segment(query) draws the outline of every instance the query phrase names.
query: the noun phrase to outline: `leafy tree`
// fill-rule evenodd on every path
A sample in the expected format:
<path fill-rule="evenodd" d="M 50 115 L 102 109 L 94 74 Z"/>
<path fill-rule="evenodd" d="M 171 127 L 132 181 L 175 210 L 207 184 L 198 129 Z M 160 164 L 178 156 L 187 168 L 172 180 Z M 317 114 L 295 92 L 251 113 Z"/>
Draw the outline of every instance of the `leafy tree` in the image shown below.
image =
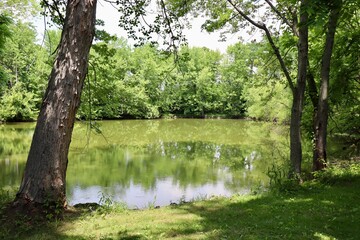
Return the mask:
<path fill-rule="evenodd" d="M 228 31 L 236 31 L 242 28 L 249 27 L 250 29 L 255 28 L 262 30 L 279 62 L 293 95 L 293 101 L 291 113 L 290 130 L 290 146 L 291 173 L 300 174 L 301 170 L 302 153 L 301 144 L 301 133 L 300 129 L 303 103 L 304 99 L 305 85 L 308 56 L 308 30 L 307 26 L 308 18 L 308 14 L 306 10 L 308 3 L 306 0 L 301 1 L 299 9 L 291 10 L 291 16 L 296 16 L 291 26 L 297 31 L 299 37 L 298 44 L 298 74 L 295 83 L 290 75 L 289 70 L 285 63 L 284 59 L 275 42 L 276 38 L 280 33 L 274 28 L 276 21 L 270 21 L 270 27 L 265 24 L 264 19 L 273 13 L 268 9 L 262 17 L 255 19 L 255 12 L 264 6 L 263 2 L 244 1 L 238 2 L 229 0 L 225 1 L 182 1 L 183 5 L 194 5 L 193 9 L 197 12 L 201 11 L 206 13 L 209 19 L 205 23 L 203 27 L 209 31 L 213 31 L 217 29 L 231 29 Z M 270 1 L 265 1 L 267 5 L 276 10 Z M 181 9 L 180 5 L 173 4 L 177 10 Z M 278 11 L 275 11 L 275 20 Z M 171 4 L 177 1 L 170 1 Z M 191 10 L 191 7 L 186 8 Z"/>
<path fill-rule="evenodd" d="M 119 98 L 118 93 L 116 90 L 116 81 L 121 78 L 116 68 L 116 61 L 115 56 L 118 46 L 121 46 L 121 40 L 115 43 L 98 42 L 92 46 L 91 53 L 90 51 L 91 56 L 89 73 L 85 85 L 84 93 L 82 96 L 82 102 L 78 114 L 80 118 L 90 119 L 113 118 L 119 117 L 117 103 Z"/>
<path fill-rule="evenodd" d="M 180 52 L 178 72 L 176 79 L 178 82 L 178 88 L 177 92 L 179 96 L 178 109 L 182 111 L 181 114 L 192 116 L 205 116 L 206 113 L 217 113 L 221 108 L 221 82 L 219 78 L 219 69 L 221 57 L 220 53 L 204 48 L 191 48 L 183 47 Z"/>
<path fill-rule="evenodd" d="M 58 205 L 66 206 L 66 174 L 68 159 L 68 154 L 71 137 L 75 120 L 75 115 L 79 106 L 82 89 L 87 71 L 89 53 L 95 31 L 96 9 L 97 0 L 87 0 L 81 1 L 69 0 L 66 4 L 66 17 L 61 16 L 61 10 L 64 5 L 63 1 L 55 1 L 51 2 L 43 0 L 42 3 L 53 16 L 53 20 L 62 25 L 62 34 L 56 58 L 50 75 L 47 89 L 41 107 L 27 161 L 23 178 L 15 200 L 15 205 L 27 209 L 30 207 L 44 206 L 45 203 L 50 203 Z M 135 5 L 140 11 L 145 2 L 138 2 Z M 170 25 L 169 18 L 165 17 L 165 27 Z M 129 9 L 124 8 L 122 11 L 126 15 Z M 133 19 L 138 19 L 140 15 L 135 15 Z M 171 42 L 175 41 L 173 33 Z M 123 2 L 122 8 L 127 5 Z M 162 13 L 167 16 L 166 12 Z"/>
<path fill-rule="evenodd" d="M 8 39 L 12 35 L 10 26 L 12 23 L 12 19 L 8 16 L 4 14 L 0 14 L 0 55 L 3 55 L 4 47 L 5 49 L 5 44 Z M 0 95 L 6 85 L 6 80 L 7 78 L 6 73 L 4 68 L 1 63 L 0 68 Z"/>
<path fill-rule="evenodd" d="M 240 115 L 246 110 L 246 116 L 258 119 L 272 121 L 288 122 L 289 118 L 288 110 L 290 109 L 287 98 L 290 97 L 283 92 L 287 84 L 279 77 L 280 75 L 277 66 L 274 62 L 265 42 L 256 43 L 256 42 L 246 44 L 238 43 L 229 47 L 226 55 L 222 62 L 222 67 L 221 76 L 227 88 L 223 91 L 225 93 L 226 105 L 225 111 L 231 111 L 235 113 L 229 115 L 236 116 L 236 112 Z"/>
<path fill-rule="evenodd" d="M 13 87 L 5 91 L 5 94 L 2 96 L 1 101 L 2 106 L 0 110 L 0 120 L 18 120 L 27 121 L 35 119 L 38 113 L 37 104 L 39 100 L 34 93 L 26 90 L 23 83 L 17 82 Z"/>
<path fill-rule="evenodd" d="M 12 35 L 11 33 L 10 24 L 12 23 L 12 19 L 8 16 L 4 14 L 0 14 L 0 49 L 1 51 L 4 47 L 5 43 L 7 39 L 8 38 Z"/>
<path fill-rule="evenodd" d="M 354 14 L 356 1 L 343 1 L 339 0 L 327 1 L 286 1 L 273 2 L 268 0 L 260 1 L 220 1 L 168 1 L 174 10 L 179 12 L 180 17 L 191 10 L 195 16 L 204 11 L 208 18 L 203 26 L 206 30 L 211 31 L 222 29 L 224 33 L 237 31 L 242 28 L 246 28 L 251 31 L 255 28 L 262 30 L 280 64 L 282 70 L 293 93 L 293 102 L 290 125 L 291 159 L 292 171 L 298 175 L 301 171 L 301 164 L 302 160 L 300 130 L 303 104 L 305 100 L 305 82 L 307 78 L 309 85 L 309 94 L 315 110 L 313 121 L 314 143 L 313 169 L 318 170 L 325 167 L 326 157 L 326 141 L 329 109 L 328 102 L 331 62 L 336 29 L 338 25 L 338 20 L 347 15 L 347 23 L 350 16 L 358 15 Z M 310 64 L 312 56 L 308 57 L 308 45 L 321 39 L 325 39 L 320 47 L 321 51 L 318 58 L 321 62 L 315 74 L 307 69 L 316 69 Z M 292 52 L 293 47 L 297 48 L 297 59 L 292 63 L 287 61 L 286 53 Z M 317 27 L 324 29 L 322 33 L 310 38 L 308 32 Z M 296 82 L 291 69 L 297 64 Z M 320 89 L 316 89 L 315 77 L 319 79 Z M 284 43 L 288 48 L 285 52 L 280 45 Z M 264 13 L 259 18 L 259 12 Z M 266 25 L 264 19 L 268 19 Z M 286 41 L 278 41 L 282 39 Z"/>
<path fill-rule="evenodd" d="M 14 22 L 20 21 L 18 20 L 23 21 L 37 15 L 39 13 L 40 7 L 37 0 L 2 0 L 0 3 L 0 15 L 5 15 L 12 16 L 10 17 L 16 21 Z"/>
<path fill-rule="evenodd" d="M 329 15 L 327 23 L 326 36 L 321 60 L 320 75 L 320 87 L 318 95 L 318 102 L 316 106 L 314 106 L 314 145 L 313 166 L 313 170 L 320 170 L 325 168 L 327 159 L 326 149 L 327 145 L 327 131 L 329 111 L 328 98 L 329 93 L 330 75 L 330 68 L 331 60 L 335 37 L 338 19 L 339 19 L 342 6 L 342 0 L 327 1 L 323 8 L 327 10 L 326 12 Z"/>
<path fill-rule="evenodd" d="M 69 0 L 67 4 L 66 9 L 66 13 L 59 50 L 50 76 L 48 85 L 37 122 L 23 178 L 15 200 L 16 205 L 27 208 L 38 204 L 51 203 L 66 205 L 66 173 L 69 147 L 73 128 L 75 120 L 75 114 L 79 104 L 83 84 L 87 70 L 89 50 L 93 39 L 95 24 L 96 0 L 78 1 Z"/>
<path fill-rule="evenodd" d="M 41 99 L 45 89 L 45 78 L 48 74 L 49 68 L 45 63 L 47 55 L 43 48 L 36 43 L 36 30 L 29 24 L 18 21 L 16 24 L 12 24 L 11 27 L 13 35 L 5 44 L 4 48 L 0 57 L 0 63 L 4 73 L 1 81 L 2 85 L 0 95 L 0 101 L 2 104 L 3 108 L 0 114 L 0 119 L 8 121 L 30 120 L 34 119 L 37 114 Z M 15 99 L 20 100 L 24 97 L 28 100 L 24 103 L 27 107 L 28 113 L 23 115 L 24 111 L 23 106 L 18 104 L 11 104 Z M 21 93 L 17 92 L 21 89 Z M 21 97 L 22 93 L 25 95 Z M 12 96 L 13 94 L 17 96 Z"/>
<path fill-rule="evenodd" d="M 339 133 L 348 134 L 359 140 L 360 118 L 359 114 L 360 110 L 360 83 L 359 78 L 360 66 L 360 62 L 357 54 L 360 50 L 360 37 L 359 14 L 354 13 L 355 9 L 352 5 L 344 5 L 343 16 L 346 20 L 340 20 L 337 30 L 337 37 L 335 40 L 334 53 L 333 53 L 330 84 L 330 114 L 330 121 L 329 123 L 330 133 L 338 132 Z"/>

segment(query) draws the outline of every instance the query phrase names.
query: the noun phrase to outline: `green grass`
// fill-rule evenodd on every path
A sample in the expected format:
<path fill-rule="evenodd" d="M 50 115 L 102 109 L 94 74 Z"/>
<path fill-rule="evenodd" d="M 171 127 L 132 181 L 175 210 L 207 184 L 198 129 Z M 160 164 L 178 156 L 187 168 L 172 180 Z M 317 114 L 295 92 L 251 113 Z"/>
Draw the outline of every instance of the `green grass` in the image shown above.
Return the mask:
<path fill-rule="evenodd" d="M 136 210 L 127 210 L 122 207 L 114 207 L 112 211 L 79 212 L 66 214 L 63 220 L 45 223 L 37 227 L 27 225 L 29 219 L 18 219 L 15 231 L 0 226 L 0 239 L 32 239 L 36 240 L 55 239 L 302 239 L 359 239 L 360 235 L 360 164 L 347 168 L 340 167 L 332 168 L 318 177 L 319 180 L 308 182 L 292 191 L 273 191 L 257 195 L 247 196 L 234 196 L 230 198 L 214 198 L 210 200 L 194 202 L 176 206 L 163 207 L 158 209 Z"/>

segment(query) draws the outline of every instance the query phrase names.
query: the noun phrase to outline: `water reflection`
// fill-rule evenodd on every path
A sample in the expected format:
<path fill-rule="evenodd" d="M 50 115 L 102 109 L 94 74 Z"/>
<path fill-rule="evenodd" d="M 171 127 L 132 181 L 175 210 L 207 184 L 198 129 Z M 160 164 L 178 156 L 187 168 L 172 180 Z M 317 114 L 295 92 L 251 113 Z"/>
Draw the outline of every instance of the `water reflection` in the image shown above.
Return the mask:
<path fill-rule="evenodd" d="M 4 186 L 18 186 L 20 182 L 25 166 L 25 161 L 30 145 L 32 137 L 34 125 L 33 123 L 26 123 L 18 124 L 14 123 L 14 124 L 0 125 L 0 188 Z"/>
<path fill-rule="evenodd" d="M 195 198 L 216 195 L 230 195 L 234 193 L 247 193 L 254 186 L 267 184 L 268 180 L 266 173 L 268 166 L 282 160 L 275 156 L 275 150 L 287 154 L 286 128 L 269 124 L 263 124 L 234 120 L 185 120 L 130 121 L 102 122 L 103 135 L 92 136 L 90 147 L 84 152 L 80 151 L 81 147 L 74 145 L 68 172 L 68 195 L 71 203 L 87 201 L 98 201 L 100 197 L 100 192 L 112 196 L 116 200 L 124 201 L 130 206 L 144 207 L 150 202 L 160 205 L 165 205 L 180 199 L 190 200 Z M 78 126 L 77 133 L 85 130 Z"/>
<path fill-rule="evenodd" d="M 268 180 L 266 173 L 269 166 L 285 159 L 288 150 L 286 137 L 288 133 L 286 127 L 235 120 L 210 120 L 181 119 L 177 120 L 154 120 L 108 121 L 100 122 L 102 134 L 90 132 L 87 124 L 76 123 L 69 158 L 69 163 L 67 175 L 67 183 L 68 199 L 71 204 L 82 202 L 98 202 L 102 194 L 113 196 L 114 200 L 126 202 L 130 207 L 146 207 L 149 203 L 157 205 L 164 205 L 181 200 L 189 200 L 214 195 L 230 195 L 234 193 L 246 193 L 254 186 L 267 184 Z M 30 124 L 1 126 L 0 156 L 0 187 L 8 185 L 16 186 L 20 183 L 21 175 L 23 171 L 34 125 Z"/>

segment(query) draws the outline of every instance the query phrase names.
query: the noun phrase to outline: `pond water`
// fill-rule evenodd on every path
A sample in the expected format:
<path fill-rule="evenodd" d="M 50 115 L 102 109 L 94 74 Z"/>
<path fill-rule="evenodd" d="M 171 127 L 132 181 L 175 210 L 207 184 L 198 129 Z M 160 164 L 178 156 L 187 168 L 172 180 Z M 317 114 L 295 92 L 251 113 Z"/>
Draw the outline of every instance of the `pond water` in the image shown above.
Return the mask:
<path fill-rule="evenodd" d="M 150 206 L 167 205 L 173 202 L 186 201 L 218 195 L 228 196 L 236 193 L 245 194 L 260 186 L 265 186 L 270 182 L 266 172 L 273 166 L 280 164 L 288 158 L 288 128 L 277 125 L 239 120 L 176 119 L 172 120 L 138 120 L 104 121 L 97 122 L 96 126 L 90 128 L 88 123 L 76 123 L 70 150 L 67 177 L 67 197 L 70 204 L 90 202 L 99 202 L 102 196 L 109 197 L 113 200 L 126 203 L 130 208 L 142 208 Z M 33 123 L 19 123 L 0 126 L 0 188 L 6 186 L 19 186 L 35 124 Z"/>

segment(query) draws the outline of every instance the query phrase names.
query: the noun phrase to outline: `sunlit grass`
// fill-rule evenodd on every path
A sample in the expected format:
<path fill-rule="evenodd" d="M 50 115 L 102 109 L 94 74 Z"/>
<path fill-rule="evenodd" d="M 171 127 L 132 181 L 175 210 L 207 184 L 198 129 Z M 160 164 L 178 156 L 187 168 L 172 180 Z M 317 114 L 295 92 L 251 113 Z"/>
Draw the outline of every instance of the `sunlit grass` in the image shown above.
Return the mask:
<path fill-rule="evenodd" d="M 83 211 L 78 210 L 65 214 L 64 220 L 44 223 L 38 227 L 27 228 L 24 222 L 17 221 L 17 231 L 13 232 L 1 227 L 0 239 L 32 239 L 36 240 L 51 239 L 300 239 L 357 239 L 360 234 L 360 171 L 354 171 L 354 167 L 351 167 L 351 178 L 338 178 L 342 181 L 328 181 L 330 173 L 323 173 L 328 174 L 325 183 L 322 179 L 306 183 L 295 192 L 269 192 L 256 195 L 235 195 L 229 198 L 214 197 L 209 199 L 178 205 L 140 210 L 129 210 L 116 204 L 108 209 L 103 209 Z M 337 172 L 336 177 L 340 176 L 337 170 L 328 170 Z M 348 176 L 345 170 L 344 175 Z"/>

